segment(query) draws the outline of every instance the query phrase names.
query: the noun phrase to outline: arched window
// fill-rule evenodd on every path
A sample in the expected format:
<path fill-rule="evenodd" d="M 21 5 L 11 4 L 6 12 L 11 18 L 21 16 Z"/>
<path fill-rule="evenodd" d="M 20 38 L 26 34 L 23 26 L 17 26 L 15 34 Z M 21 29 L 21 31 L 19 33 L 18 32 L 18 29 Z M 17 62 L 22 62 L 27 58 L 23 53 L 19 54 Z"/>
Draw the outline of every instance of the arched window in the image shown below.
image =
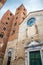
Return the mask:
<path fill-rule="evenodd" d="M 13 49 L 11 48 L 9 48 L 8 52 L 8 56 L 11 56 Z"/>
<path fill-rule="evenodd" d="M 30 26 L 32 26 L 35 22 L 36 19 L 33 17 L 31 18 L 27 21 L 27 25 Z"/>
<path fill-rule="evenodd" d="M 4 34 L 2 31 L 0 34 L 0 38 L 3 38 Z"/>
<path fill-rule="evenodd" d="M 7 65 L 10 65 L 11 61 L 11 57 L 13 49 L 11 47 L 8 51 L 8 56 Z"/>

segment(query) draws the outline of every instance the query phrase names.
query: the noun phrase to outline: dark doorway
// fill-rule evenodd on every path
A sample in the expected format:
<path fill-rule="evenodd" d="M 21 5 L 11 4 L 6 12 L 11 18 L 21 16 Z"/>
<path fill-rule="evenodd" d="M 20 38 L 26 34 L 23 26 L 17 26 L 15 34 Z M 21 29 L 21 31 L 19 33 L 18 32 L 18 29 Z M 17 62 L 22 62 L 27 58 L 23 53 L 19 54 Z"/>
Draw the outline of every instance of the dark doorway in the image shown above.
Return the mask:
<path fill-rule="evenodd" d="M 42 65 L 40 53 L 40 51 L 33 51 L 29 53 L 29 55 L 30 65 Z"/>
<path fill-rule="evenodd" d="M 8 57 L 7 65 L 10 65 L 11 59 L 11 57 Z"/>
<path fill-rule="evenodd" d="M 12 50 L 11 47 L 8 51 L 8 56 L 7 65 L 10 65 L 11 61 Z"/>

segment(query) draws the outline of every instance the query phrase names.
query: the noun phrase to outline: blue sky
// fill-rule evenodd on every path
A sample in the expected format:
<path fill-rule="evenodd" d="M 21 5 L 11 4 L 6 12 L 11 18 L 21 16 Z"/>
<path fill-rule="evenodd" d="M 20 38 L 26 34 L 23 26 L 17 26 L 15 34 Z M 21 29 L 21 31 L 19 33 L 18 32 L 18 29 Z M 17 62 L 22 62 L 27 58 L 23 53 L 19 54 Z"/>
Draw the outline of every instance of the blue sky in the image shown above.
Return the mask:
<path fill-rule="evenodd" d="M 0 20 L 3 15 L 8 9 L 12 11 L 11 12 L 15 14 L 16 8 L 18 8 L 18 6 L 21 6 L 19 5 L 24 4 L 25 8 L 26 8 L 28 13 L 32 11 L 43 10 L 43 0 L 7 0 L 6 2 L 0 11 Z"/>

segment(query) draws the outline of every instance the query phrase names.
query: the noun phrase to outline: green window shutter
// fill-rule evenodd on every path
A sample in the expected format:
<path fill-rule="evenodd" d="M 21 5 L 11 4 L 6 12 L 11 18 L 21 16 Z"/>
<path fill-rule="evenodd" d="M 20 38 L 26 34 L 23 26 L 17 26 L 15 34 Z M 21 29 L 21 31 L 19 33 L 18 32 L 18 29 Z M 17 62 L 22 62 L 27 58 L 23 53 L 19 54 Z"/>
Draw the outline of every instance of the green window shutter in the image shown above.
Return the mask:
<path fill-rule="evenodd" d="M 33 51 L 35 52 L 31 52 L 29 53 L 30 57 L 29 55 L 30 62 L 30 65 L 42 65 L 41 60 L 40 51 Z"/>

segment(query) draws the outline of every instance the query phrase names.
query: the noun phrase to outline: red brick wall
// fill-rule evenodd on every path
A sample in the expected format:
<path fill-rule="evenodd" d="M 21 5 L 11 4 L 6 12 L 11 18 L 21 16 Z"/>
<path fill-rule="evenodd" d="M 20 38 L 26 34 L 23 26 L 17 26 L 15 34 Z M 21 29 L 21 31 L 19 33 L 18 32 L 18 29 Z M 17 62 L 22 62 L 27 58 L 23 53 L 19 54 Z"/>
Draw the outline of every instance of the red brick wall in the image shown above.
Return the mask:
<path fill-rule="evenodd" d="M 18 23 L 19 21 L 19 24 L 22 23 L 22 22 L 25 18 L 27 14 L 27 11 L 23 5 L 22 5 L 16 9 L 15 18 Z"/>
<path fill-rule="evenodd" d="M 17 21 L 16 22 L 15 17 L 13 21 L 12 27 L 9 38 L 9 41 L 11 41 L 18 38 L 18 37 L 19 25 Z"/>
<path fill-rule="evenodd" d="M 5 53 L 5 51 L 9 37 L 12 25 L 13 21 L 14 15 L 8 10 L 3 16 L 0 22 L 0 35 L 2 34 L 3 36 L 1 39 L 1 35 L 0 38 L 0 42 L 3 43 L 3 47 L 1 49 L 0 53 Z"/>

